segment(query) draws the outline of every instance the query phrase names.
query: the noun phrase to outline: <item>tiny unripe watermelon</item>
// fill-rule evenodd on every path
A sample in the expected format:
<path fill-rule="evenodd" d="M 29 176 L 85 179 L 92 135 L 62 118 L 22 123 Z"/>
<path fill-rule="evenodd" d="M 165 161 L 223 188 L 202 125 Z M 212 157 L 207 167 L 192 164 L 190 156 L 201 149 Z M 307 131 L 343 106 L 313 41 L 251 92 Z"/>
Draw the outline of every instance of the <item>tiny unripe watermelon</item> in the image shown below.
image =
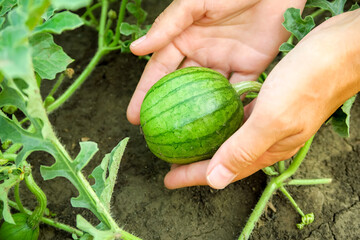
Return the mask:
<path fill-rule="evenodd" d="M 3 223 L 0 229 L 0 239 L 3 240 L 37 240 L 39 235 L 39 228 L 37 225 L 34 230 L 28 225 L 27 221 L 29 216 L 27 214 L 21 213 L 17 213 L 12 215 L 13 218 L 15 222 L 15 224 L 13 224 L 6 222 Z"/>
<path fill-rule="evenodd" d="M 165 76 L 152 86 L 146 95 L 142 104 L 140 114 L 140 121 L 146 142 L 149 148 L 157 157 L 171 163 L 184 164 L 211 158 L 216 151 L 224 141 L 232 135 L 241 125 L 243 118 L 243 105 L 236 92 L 227 79 L 221 74 L 211 69 L 199 67 L 190 67 L 177 70 Z"/>

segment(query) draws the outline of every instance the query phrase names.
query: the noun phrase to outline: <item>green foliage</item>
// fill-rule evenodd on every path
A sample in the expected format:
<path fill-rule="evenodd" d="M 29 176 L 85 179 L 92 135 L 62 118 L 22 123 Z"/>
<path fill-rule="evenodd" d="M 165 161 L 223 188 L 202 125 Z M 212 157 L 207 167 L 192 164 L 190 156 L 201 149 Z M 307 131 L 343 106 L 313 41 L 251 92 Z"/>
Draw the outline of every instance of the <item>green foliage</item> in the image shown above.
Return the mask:
<path fill-rule="evenodd" d="M 95 179 L 95 183 L 92 187 L 100 199 L 104 204 L 108 211 L 110 210 L 110 204 L 111 198 L 115 184 L 117 175 L 120 165 L 121 159 L 123 155 L 126 145 L 129 139 L 126 138 L 120 142 L 111 152 L 111 153 L 106 155 L 99 166 L 94 169 L 92 173 L 89 177 Z"/>
<path fill-rule="evenodd" d="M 294 45 L 290 43 L 286 42 L 284 43 L 279 47 L 279 51 L 280 51 L 284 53 L 288 53 L 290 51 L 294 48 Z"/>
<path fill-rule="evenodd" d="M 350 133 L 350 114 L 351 108 L 355 100 L 356 96 L 354 96 L 349 99 L 334 113 L 330 119 L 330 123 L 331 123 L 334 130 L 336 132 L 341 136 L 344 137 L 349 137 Z"/>
<path fill-rule="evenodd" d="M 289 7 L 284 14 L 284 19 L 283 26 L 296 37 L 299 41 L 314 28 L 315 25 L 313 17 L 307 16 L 303 19 L 300 13 L 300 9 L 290 8 Z"/>
<path fill-rule="evenodd" d="M 61 10 L 59 9 L 77 10 L 80 8 L 90 5 L 90 3 L 93 1 L 89 0 L 51 0 L 52 6 L 56 9 Z"/>
<path fill-rule="evenodd" d="M 347 0 L 336 0 L 332 2 L 325 0 L 308 0 L 306 4 L 306 7 L 316 7 L 321 9 L 326 10 L 331 12 L 332 16 L 338 15 L 344 12 L 344 7 Z"/>
<path fill-rule="evenodd" d="M 51 80 L 55 78 L 57 73 L 65 71 L 67 66 L 73 61 L 63 50 L 61 47 L 54 43 L 52 34 L 45 33 L 38 33 L 32 36 L 29 40 L 29 42 L 32 48 L 32 60 L 34 69 L 39 76 L 43 79 L 47 79 Z"/>
<path fill-rule="evenodd" d="M 17 183 L 20 181 L 19 177 L 13 174 L 8 174 L 8 176 L 7 177 L 3 179 L 3 181 L 0 185 L 0 201 L 2 201 L 3 205 L 2 213 L 2 217 L 3 217 L 5 221 L 11 224 L 15 224 L 15 222 L 11 214 L 9 205 L 8 204 L 8 193 L 11 188 Z"/>
<path fill-rule="evenodd" d="M 306 4 L 306 8 L 313 8 L 318 9 L 309 15 L 302 17 L 299 9 L 290 8 L 285 11 L 284 15 L 284 19 L 283 26 L 292 34 L 288 41 L 283 43 L 278 50 L 286 54 L 290 51 L 295 47 L 295 43 L 293 41 L 293 36 L 299 41 L 303 38 L 315 27 L 315 23 L 314 18 L 320 16 L 323 12 L 328 11 L 334 16 L 338 15 L 344 12 L 344 7 L 347 0 L 336 0 L 331 2 L 326 0 L 308 0 Z M 355 96 L 350 99 L 340 108 L 332 115 L 329 122 L 332 124 L 334 131 L 343 137 L 349 137 L 350 125 L 349 123 L 350 119 L 350 110 L 355 98 Z M 358 3 L 354 3 L 348 11 L 352 11 L 359 8 Z"/>
<path fill-rule="evenodd" d="M 38 26 L 34 29 L 34 33 L 43 32 L 47 32 L 51 33 L 60 34 L 64 31 L 68 30 L 72 30 L 77 28 L 83 25 L 83 22 L 81 18 L 77 15 L 68 11 L 58 13 L 54 14 L 51 18 L 47 18 L 47 20 L 42 24 Z"/>

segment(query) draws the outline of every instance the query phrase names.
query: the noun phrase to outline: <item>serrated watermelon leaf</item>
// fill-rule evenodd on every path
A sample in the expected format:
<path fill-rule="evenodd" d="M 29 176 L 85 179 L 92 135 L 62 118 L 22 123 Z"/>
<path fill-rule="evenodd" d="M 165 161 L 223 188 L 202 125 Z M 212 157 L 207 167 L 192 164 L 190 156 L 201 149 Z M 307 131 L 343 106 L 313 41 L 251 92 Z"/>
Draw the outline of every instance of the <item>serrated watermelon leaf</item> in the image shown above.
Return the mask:
<path fill-rule="evenodd" d="M 105 188 L 102 194 L 101 199 L 104 204 L 104 205 L 108 207 L 108 210 L 110 210 L 110 203 L 117 177 L 120 164 L 126 146 L 128 142 L 129 138 L 125 138 L 112 150 L 110 154 L 110 158 L 108 166 L 108 173 L 109 171 L 108 177 L 106 180 Z"/>
<path fill-rule="evenodd" d="M 310 16 L 306 16 L 303 20 L 300 13 L 300 9 L 290 8 L 285 11 L 284 15 L 284 19 L 285 19 L 282 25 L 286 28 L 286 30 L 292 33 L 299 41 L 315 27 L 315 23 L 313 18 Z"/>
<path fill-rule="evenodd" d="M 77 215 L 76 220 L 76 226 L 81 230 L 87 233 L 90 233 L 93 238 L 93 240 L 110 240 L 117 239 L 117 237 L 116 233 L 110 230 L 105 231 L 99 230 L 97 229 L 93 226 L 84 218 L 80 215 Z"/>
<path fill-rule="evenodd" d="M 53 7 L 59 10 L 62 9 L 74 10 L 78 10 L 80 8 L 88 6 L 93 1 L 89 0 L 51 0 L 51 3 Z"/>
<path fill-rule="evenodd" d="M 27 43 L 27 38 L 28 32 L 26 28 L 22 26 L 9 26 L 0 32 L 0 70 L 6 78 L 27 78 L 32 75 L 32 69 L 31 52 L 30 47 Z"/>
<path fill-rule="evenodd" d="M 330 120 L 330 122 L 335 132 L 339 134 L 342 137 L 349 137 L 350 133 L 350 114 L 351 108 L 355 100 L 356 96 L 353 96 L 344 103 L 341 108 L 338 109 L 332 116 Z"/>
<path fill-rule="evenodd" d="M 54 43 L 52 34 L 47 33 L 38 33 L 31 37 L 29 40 L 33 50 L 32 59 L 34 66 L 35 71 L 39 74 L 42 79 L 47 79 L 51 80 L 55 78 L 57 73 L 63 72 L 66 68 L 73 60 L 65 53 L 61 47 Z"/>
<path fill-rule="evenodd" d="M 147 16 L 147 12 L 142 9 L 141 6 L 141 1 L 138 0 L 134 2 L 129 2 L 126 6 L 127 10 L 137 19 L 137 23 L 140 24 L 142 24 L 145 20 Z"/>
<path fill-rule="evenodd" d="M 56 14 L 47 21 L 42 24 L 38 26 L 34 29 L 34 33 L 40 33 L 47 32 L 52 33 L 59 34 L 66 30 L 72 30 L 77 28 L 83 25 L 83 22 L 81 18 L 77 15 L 68 11 L 64 11 Z"/>
<path fill-rule="evenodd" d="M 46 21 L 53 16 L 56 10 L 53 6 L 50 6 L 45 12 L 42 16 L 42 18 Z"/>
<path fill-rule="evenodd" d="M 96 183 L 92 186 L 98 196 L 109 212 L 110 208 L 110 203 L 119 169 L 121 160 L 127 144 L 129 138 L 126 138 L 119 142 L 119 144 L 108 154 L 106 154 L 100 165 L 94 169 L 92 173 L 89 177 L 94 178 Z M 107 174 L 109 176 L 106 178 Z"/>
<path fill-rule="evenodd" d="M 91 178 L 95 179 L 95 184 L 92 185 L 92 187 L 99 198 L 100 198 L 103 191 L 105 187 L 106 178 L 108 165 L 109 161 L 109 154 L 106 154 L 99 166 L 97 166 L 89 176 L 89 178 Z"/>
<path fill-rule="evenodd" d="M 74 169 L 77 171 L 81 171 L 88 163 L 98 151 L 97 143 L 89 141 L 85 142 L 80 142 L 80 151 L 76 158 L 75 157 L 74 163 L 76 167 Z"/>
<path fill-rule="evenodd" d="M 332 2 L 325 0 L 308 0 L 306 3 L 306 7 L 317 7 L 331 12 L 332 16 L 338 15 L 344 12 L 344 6 L 346 2 L 346 0 L 336 0 Z"/>
<path fill-rule="evenodd" d="M 350 11 L 356 10 L 356 9 L 360 8 L 359 4 L 356 2 L 357 3 L 353 4 L 349 10 Z"/>
<path fill-rule="evenodd" d="M 279 51 L 286 53 L 287 53 L 293 49 L 294 47 L 294 45 L 287 42 L 283 43 L 279 48 Z"/>
<path fill-rule="evenodd" d="M 3 203 L 2 211 L 2 215 L 5 221 L 10 223 L 15 224 L 14 220 L 12 217 L 8 203 L 8 193 L 11 188 L 17 183 L 21 181 L 20 180 L 19 177 L 12 174 L 11 175 L 10 173 L 9 178 L 5 179 L 0 185 L 0 201 L 4 202 Z"/>
<path fill-rule="evenodd" d="M 120 28 L 120 33 L 126 36 L 130 36 L 131 34 L 140 32 L 141 29 L 140 28 L 138 25 L 130 24 L 126 22 L 122 22 L 124 23 L 121 23 Z"/>
<path fill-rule="evenodd" d="M 0 17 L 0 29 L 1 29 L 5 21 L 5 18 L 4 17 Z"/>
<path fill-rule="evenodd" d="M 0 16 L 3 16 L 8 12 L 16 5 L 17 1 L 18 0 L 0 0 Z"/>

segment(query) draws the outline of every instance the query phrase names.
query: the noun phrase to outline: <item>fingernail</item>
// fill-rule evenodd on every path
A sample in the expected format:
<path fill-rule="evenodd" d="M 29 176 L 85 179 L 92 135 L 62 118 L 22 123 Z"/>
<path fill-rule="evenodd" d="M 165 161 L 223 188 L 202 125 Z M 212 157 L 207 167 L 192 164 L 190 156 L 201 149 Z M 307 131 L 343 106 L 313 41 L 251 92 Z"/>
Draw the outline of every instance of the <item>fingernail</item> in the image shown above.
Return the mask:
<path fill-rule="evenodd" d="M 146 39 L 146 35 L 143 36 L 136 40 L 131 43 L 131 47 L 135 47 L 145 40 Z"/>
<path fill-rule="evenodd" d="M 236 176 L 237 175 L 233 173 L 221 164 L 215 166 L 208 176 L 207 175 L 207 180 L 210 186 L 216 189 L 222 189 L 224 188 L 233 181 Z"/>

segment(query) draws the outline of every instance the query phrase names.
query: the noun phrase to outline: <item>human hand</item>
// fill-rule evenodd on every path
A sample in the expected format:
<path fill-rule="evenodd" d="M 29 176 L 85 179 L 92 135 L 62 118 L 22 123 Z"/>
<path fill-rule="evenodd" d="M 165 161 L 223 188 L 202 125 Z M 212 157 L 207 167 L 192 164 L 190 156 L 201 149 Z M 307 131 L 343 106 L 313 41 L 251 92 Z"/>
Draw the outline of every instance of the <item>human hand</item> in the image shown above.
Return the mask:
<path fill-rule="evenodd" d="M 295 154 L 298 150 L 320 127 L 341 104 L 360 90 L 360 33 L 357 28 L 360 24 L 360 9 L 355 11 L 339 15 L 330 19 L 312 31 L 275 67 L 266 80 L 257 98 L 247 110 L 249 117 L 242 127 L 221 146 L 211 160 L 203 161 L 181 166 L 175 165 L 165 178 L 165 185 L 170 189 L 196 185 L 209 185 L 214 188 L 219 189 L 226 187 L 229 183 L 243 178 L 265 167 L 289 158 Z"/>
<path fill-rule="evenodd" d="M 278 52 L 278 48 L 287 38 L 289 34 L 282 26 L 283 14 L 288 7 L 304 8 L 305 0 L 292 1 L 284 0 L 250 0 L 246 1 L 228 0 L 199 0 L 195 1 L 187 0 L 175 0 L 157 19 L 145 37 L 131 44 L 131 50 L 134 54 L 143 55 L 154 52 L 145 69 L 128 107 L 127 116 L 130 122 L 134 124 L 139 124 L 139 114 L 141 104 L 146 93 L 155 82 L 165 75 L 175 70 L 179 67 L 194 66 L 208 67 L 218 71 L 227 77 L 231 74 L 230 82 L 236 82 L 246 80 L 255 80 L 274 58 Z"/>

